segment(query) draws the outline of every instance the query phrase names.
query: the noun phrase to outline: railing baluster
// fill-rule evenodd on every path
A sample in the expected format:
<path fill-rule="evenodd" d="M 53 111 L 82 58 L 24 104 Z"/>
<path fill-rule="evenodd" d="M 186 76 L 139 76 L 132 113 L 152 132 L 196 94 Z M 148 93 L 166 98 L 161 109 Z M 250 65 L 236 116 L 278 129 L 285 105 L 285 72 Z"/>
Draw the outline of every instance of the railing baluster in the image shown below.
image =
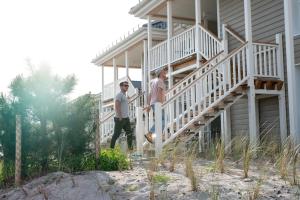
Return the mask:
<path fill-rule="evenodd" d="M 267 62 L 266 53 L 266 46 L 263 46 L 263 59 L 264 71 L 264 75 L 267 75 L 268 74 L 267 70 L 268 72 L 267 68 L 267 64 L 266 60 Z"/>
<path fill-rule="evenodd" d="M 276 50 L 278 49 L 274 48 L 273 48 L 272 52 L 273 58 L 273 67 L 274 71 L 272 72 L 274 72 L 273 76 L 278 76 L 277 72 L 277 68 L 278 64 L 276 62 Z"/>
<path fill-rule="evenodd" d="M 272 48 L 270 47 L 268 47 L 268 59 L 269 73 L 270 77 L 271 76 L 273 72 L 272 67 L 272 63 L 271 60 L 272 62 L 271 56 L 271 52 Z"/>

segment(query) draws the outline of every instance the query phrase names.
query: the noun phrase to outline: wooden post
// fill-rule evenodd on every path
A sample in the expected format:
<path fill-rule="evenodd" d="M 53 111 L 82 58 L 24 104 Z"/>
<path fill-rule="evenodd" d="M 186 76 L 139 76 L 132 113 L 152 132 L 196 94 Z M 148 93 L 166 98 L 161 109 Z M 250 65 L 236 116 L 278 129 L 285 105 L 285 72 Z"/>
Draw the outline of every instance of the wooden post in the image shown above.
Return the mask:
<path fill-rule="evenodd" d="M 137 152 L 139 155 L 143 155 L 143 141 L 144 135 L 143 137 L 144 133 L 143 128 L 144 126 L 142 118 L 143 120 L 143 109 L 140 107 L 136 107 L 136 132 L 135 130 L 136 135 L 137 151 Z"/>
<path fill-rule="evenodd" d="M 245 31 L 246 41 L 248 42 L 247 51 L 247 75 L 250 76 L 248 82 L 249 89 L 248 92 L 248 102 L 249 124 L 249 133 L 251 146 L 252 145 L 256 147 L 257 146 L 258 138 L 258 134 L 256 116 L 257 116 L 256 111 L 257 111 L 256 106 L 256 99 L 254 83 L 254 79 L 253 75 L 254 75 L 253 54 L 253 48 L 252 29 L 251 8 L 251 0 L 244 0 L 245 25 Z"/>
<path fill-rule="evenodd" d="M 158 158 L 162 151 L 162 112 L 161 103 L 155 103 L 155 135 L 156 133 L 155 140 L 155 156 Z"/>
<path fill-rule="evenodd" d="M 287 137 L 287 131 L 286 112 L 286 104 L 285 93 L 285 89 L 284 84 L 283 87 L 282 86 L 281 91 L 278 97 L 279 107 L 279 114 L 280 128 L 281 144 L 283 145 Z M 281 80 L 284 81 L 284 74 L 283 55 L 283 49 L 282 34 L 280 33 L 278 34 L 276 34 L 276 42 L 278 45 L 277 62 L 278 70 L 278 74 Z"/>
<path fill-rule="evenodd" d="M 15 163 L 15 183 L 18 187 L 20 185 L 21 181 L 21 119 L 20 115 L 16 115 L 16 146 Z"/>
<path fill-rule="evenodd" d="M 98 159 L 100 154 L 100 120 L 99 113 L 100 107 L 96 108 L 96 107 L 95 105 L 94 118 L 94 123 L 96 123 L 95 139 L 95 153 L 96 159 Z"/>

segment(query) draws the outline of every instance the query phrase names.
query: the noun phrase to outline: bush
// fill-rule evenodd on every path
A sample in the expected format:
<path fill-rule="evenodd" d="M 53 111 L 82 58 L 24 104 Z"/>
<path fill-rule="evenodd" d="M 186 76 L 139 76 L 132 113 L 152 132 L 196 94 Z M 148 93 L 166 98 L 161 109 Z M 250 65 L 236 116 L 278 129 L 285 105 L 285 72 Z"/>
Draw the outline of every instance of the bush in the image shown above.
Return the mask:
<path fill-rule="evenodd" d="M 126 155 L 121 152 L 119 147 L 114 149 L 112 149 L 102 150 L 100 156 L 99 160 L 100 164 L 100 169 L 106 171 L 124 170 L 129 169 L 129 162 L 127 159 Z"/>

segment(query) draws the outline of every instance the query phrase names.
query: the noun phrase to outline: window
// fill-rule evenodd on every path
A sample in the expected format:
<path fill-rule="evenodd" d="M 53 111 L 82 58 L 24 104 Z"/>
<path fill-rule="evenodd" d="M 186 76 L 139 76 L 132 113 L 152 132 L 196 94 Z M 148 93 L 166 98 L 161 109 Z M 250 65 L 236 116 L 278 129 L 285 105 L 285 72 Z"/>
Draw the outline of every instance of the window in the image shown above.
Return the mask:
<path fill-rule="evenodd" d="M 300 0 L 293 0 L 293 23 L 294 35 L 300 35 Z"/>

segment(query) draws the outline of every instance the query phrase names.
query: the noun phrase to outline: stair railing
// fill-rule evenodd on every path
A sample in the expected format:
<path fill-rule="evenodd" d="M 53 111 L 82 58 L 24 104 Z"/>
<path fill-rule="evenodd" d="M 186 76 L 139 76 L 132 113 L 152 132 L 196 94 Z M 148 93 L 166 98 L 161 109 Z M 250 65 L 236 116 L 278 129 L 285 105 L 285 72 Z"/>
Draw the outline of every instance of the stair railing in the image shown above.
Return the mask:
<path fill-rule="evenodd" d="M 170 142 L 172 140 L 195 122 L 212 108 L 217 105 L 220 101 L 241 84 L 246 81 L 247 75 L 246 68 L 246 53 L 247 43 L 233 52 L 226 57 L 189 84 L 182 90 L 177 93 L 164 103 L 163 104 L 157 103 L 155 105 L 155 131 L 156 135 L 155 140 L 155 147 L 157 155 L 161 152 L 163 146 Z M 218 80 L 217 77 L 220 77 L 224 65 L 226 66 L 224 75 L 227 79 Z M 175 132 L 170 134 L 169 130 L 171 126 L 175 127 Z M 173 115 L 170 115 L 169 108 L 175 108 Z M 165 116 L 165 120 L 162 122 L 162 116 L 163 112 Z M 200 85 L 200 90 L 197 90 L 197 85 Z M 163 124 L 164 122 L 164 130 L 162 130 Z"/>

